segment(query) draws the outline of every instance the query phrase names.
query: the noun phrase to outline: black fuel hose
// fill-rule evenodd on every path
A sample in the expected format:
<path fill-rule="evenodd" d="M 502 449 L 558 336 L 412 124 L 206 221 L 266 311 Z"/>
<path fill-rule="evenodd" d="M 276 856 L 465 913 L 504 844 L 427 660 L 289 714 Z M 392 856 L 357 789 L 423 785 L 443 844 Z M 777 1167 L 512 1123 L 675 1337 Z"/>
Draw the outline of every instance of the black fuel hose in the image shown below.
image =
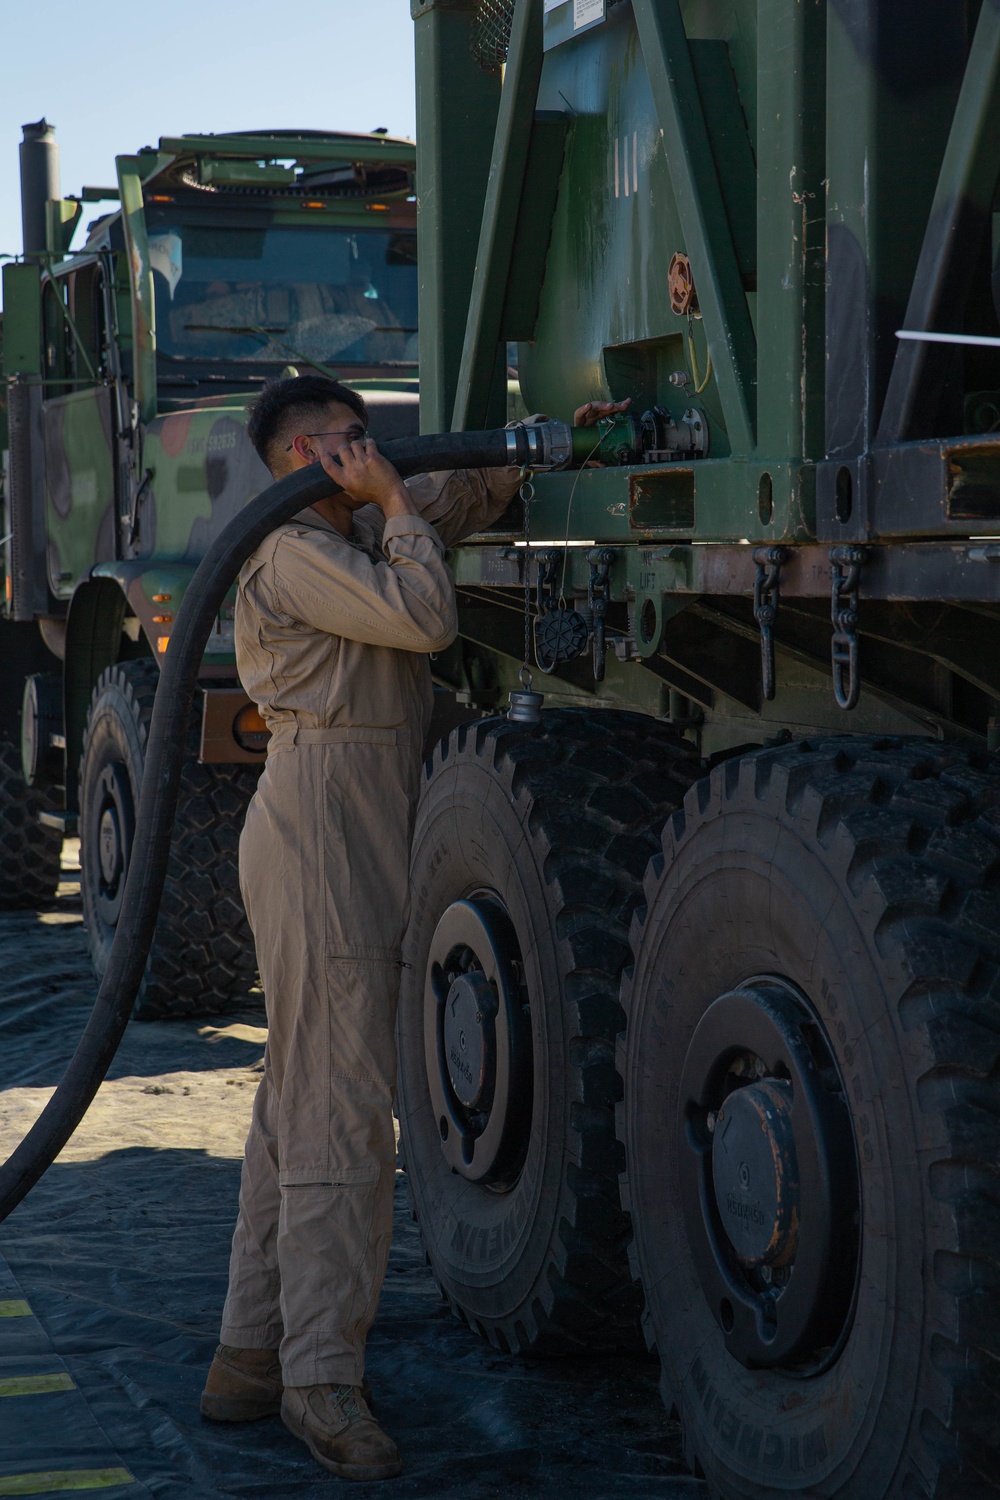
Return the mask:
<path fill-rule="evenodd" d="M 0 1169 L 0 1222 L 7 1217 L 56 1158 L 85 1114 L 109 1068 L 126 1029 L 146 965 L 164 885 L 181 774 L 183 749 L 203 654 L 223 602 L 244 563 L 269 533 L 309 505 L 336 493 L 337 487 L 317 464 L 281 479 L 246 505 L 213 542 L 196 571 L 179 608 L 162 668 L 151 720 L 131 858 L 116 933 L 92 1013 L 63 1078 L 35 1124 Z M 518 428 L 476 433 L 457 433 L 387 441 L 380 449 L 403 476 L 438 470 L 501 467 L 529 462 L 538 455 L 538 431 Z"/>

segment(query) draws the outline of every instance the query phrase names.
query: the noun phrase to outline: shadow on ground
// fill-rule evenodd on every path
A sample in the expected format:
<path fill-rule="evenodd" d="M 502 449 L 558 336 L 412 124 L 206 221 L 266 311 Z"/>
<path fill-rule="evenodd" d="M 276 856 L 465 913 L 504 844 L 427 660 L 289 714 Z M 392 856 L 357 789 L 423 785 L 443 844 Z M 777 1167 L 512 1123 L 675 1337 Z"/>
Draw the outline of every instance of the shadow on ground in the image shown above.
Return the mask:
<path fill-rule="evenodd" d="M 216 1426 L 200 1419 L 197 1400 L 216 1341 L 238 1193 L 240 1154 L 264 1044 L 260 1007 L 215 1022 L 132 1023 L 106 1086 L 66 1152 L 0 1230 L 0 1251 L 120 1459 L 155 1497 L 320 1498 L 337 1485 L 275 1419 L 241 1426 Z M 368 1353 L 378 1415 L 400 1443 L 407 1469 L 398 1481 L 350 1487 L 350 1494 L 392 1500 L 493 1500 L 497 1497 L 541 1496 L 572 1500 L 704 1500 L 707 1491 L 683 1469 L 678 1429 L 668 1421 L 658 1396 L 656 1366 L 645 1360 L 519 1361 L 500 1356 L 448 1313 L 426 1266 L 399 1177 L 394 1241 L 385 1290 Z M 96 993 L 79 918 L 79 895 L 68 866 L 67 880 L 49 911 L 0 915 L 0 1157 L 17 1142 L 72 1052 Z M 38 1437 L 37 1468 L 45 1468 L 47 1433 Z"/>
<path fill-rule="evenodd" d="M 54 1167 L 2 1229 L 0 1247 L 39 1319 L 122 1461 L 154 1495 L 306 1497 L 328 1495 L 330 1482 L 277 1420 L 231 1427 L 213 1426 L 198 1416 L 198 1397 L 215 1343 L 238 1187 L 239 1163 L 195 1151 L 124 1149 L 90 1163 Z M 383 1300 L 370 1344 L 369 1370 L 380 1418 L 399 1441 L 408 1467 L 395 1483 L 352 1487 L 351 1494 L 472 1500 L 536 1494 L 609 1500 L 613 1497 L 694 1497 L 705 1492 L 683 1469 L 676 1428 L 664 1418 L 653 1363 L 625 1358 L 587 1361 L 516 1361 L 496 1354 L 449 1314 L 428 1273 L 400 1180 L 397 1186 L 396 1236 Z"/>

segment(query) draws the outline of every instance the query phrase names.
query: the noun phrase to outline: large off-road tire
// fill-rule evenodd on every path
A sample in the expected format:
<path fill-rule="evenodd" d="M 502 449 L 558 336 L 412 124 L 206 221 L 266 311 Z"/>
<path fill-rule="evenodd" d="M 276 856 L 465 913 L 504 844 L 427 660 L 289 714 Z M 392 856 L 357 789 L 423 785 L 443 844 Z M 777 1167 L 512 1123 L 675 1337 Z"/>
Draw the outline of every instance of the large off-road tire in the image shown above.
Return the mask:
<path fill-rule="evenodd" d="M 557 710 L 532 729 L 497 718 L 459 727 L 432 755 L 417 820 L 412 859 L 412 907 L 399 1015 L 399 1113 L 410 1194 L 432 1270 L 453 1309 L 501 1349 L 558 1353 L 629 1345 L 637 1339 L 639 1302 L 628 1271 L 629 1224 L 618 1203 L 614 1047 L 620 1021 L 619 980 L 642 873 L 664 821 L 698 773 L 699 763 L 666 725 L 635 714 Z"/>
<path fill-rule="evenodd" d="M 619 1055 L 625 1091 L 619 1117 L 627 1155 L 623 1200 L 635 1223 L 634 1258 L 646 1297 L 648 1329 L 662 1360 L 664 1397 L 683 1421 L 689 1460 L 704 1471 L 712 1496 L 758 1500 L 793 1494 L 852 1500 L 970 1500 L 1000 1491 L 1000 1081 L 1000 769 L 995 758 L 925 742 L 841 738 L 765 751 L 718 767 L 687 796 L 646 876 L 646 908 L 633 923 L 634 966 L 622 987 L 628 1027 Z"/>
<path fill-rule="evenodd" d="M 135 1014 L 142 1019 L 216 1013 L 245 999 L 256 972 L 253 943 L 238 888 L 238 838 L 259 772 L 256 767 L 203 765 L 197 760 L 197 735 L 193 725 L 188 741 L 167 874 L 157 928 Z M 131 849 L 158 671 L 152 661 L 135 661 L 114 665 L 102 674 L 92 695 L 80 767 L 80 850 L 83 909 L 92 960 L 99 979 L 105 970 L 116 927 Z"/>
<path fill-rule="evenodd" d="M 52 899 L 59 883 L 62 842 L 62 834 L 38 821 L 40 812 L 55 806 L 48 794 L 33 790 L 23 780 L 19 746 L 3 739 L 0 743 L 0 910 L 30 909 L 44 904 Z"/>

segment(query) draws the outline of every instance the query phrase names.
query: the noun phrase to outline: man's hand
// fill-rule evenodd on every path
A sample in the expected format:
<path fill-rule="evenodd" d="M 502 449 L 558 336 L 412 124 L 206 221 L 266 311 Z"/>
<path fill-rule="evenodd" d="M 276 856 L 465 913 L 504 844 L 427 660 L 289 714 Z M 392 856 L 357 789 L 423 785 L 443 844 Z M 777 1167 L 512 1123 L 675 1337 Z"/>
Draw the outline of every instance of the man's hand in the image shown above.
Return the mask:
<path fill-rule="evenodd" d="M 574 427 L 588 427 L 596 425 L 599 420 L 625 411 L 630 407 L 632 397 L 618 402 L 597 400 L 588 402 L 577 409 L 574 415 Z"/>
<path fill-rule="evenodd" d="M 335 455 L 323 454 L 321 459 L 325 472 L 347 495 L 360 504 L 375 504 L 382 510 L 387 519 L 393 516 L 417 514 L 416 508 L 400 476 L 391 464 L 379 452 L 374 440 L 369 438 L 365 441 L 353 441 L 338 450 Z"/>

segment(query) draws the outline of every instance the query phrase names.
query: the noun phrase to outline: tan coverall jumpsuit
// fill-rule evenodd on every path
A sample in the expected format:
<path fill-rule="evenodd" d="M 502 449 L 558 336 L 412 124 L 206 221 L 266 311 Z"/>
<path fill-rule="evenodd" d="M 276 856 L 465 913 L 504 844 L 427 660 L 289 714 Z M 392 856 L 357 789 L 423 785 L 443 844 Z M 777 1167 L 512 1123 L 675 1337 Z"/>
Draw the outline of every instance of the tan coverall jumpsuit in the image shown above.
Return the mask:
<path fill-rule="evenodd" d="M 486 526 L 504 510 L 518 487 L 517 470 L 417 476 L 407 486 L 421 515 L 385 519 L 375 505 L 355 512 L 353 537 L 346 539 L 310 508 L 268 537 L 241 571 L 236 608 L 236 651 L 240 678 L 272 731 L 267 760 L 240 842 L 241 887 L 255 942 L 266 1002 L 268 1039 L 245 1155 L 221 1341 L 242 1348 L 279 1348 L 285 1385 L 359 1384 L 390 1245 L 396 1152 L 391 1112 L 396 1073 L 394 1032 L 402 937 L 407 917 L 409 847 L 433 692 L 427 653 L 447 647 L 456 633 L 454 587 L 442 548 Z"/>

